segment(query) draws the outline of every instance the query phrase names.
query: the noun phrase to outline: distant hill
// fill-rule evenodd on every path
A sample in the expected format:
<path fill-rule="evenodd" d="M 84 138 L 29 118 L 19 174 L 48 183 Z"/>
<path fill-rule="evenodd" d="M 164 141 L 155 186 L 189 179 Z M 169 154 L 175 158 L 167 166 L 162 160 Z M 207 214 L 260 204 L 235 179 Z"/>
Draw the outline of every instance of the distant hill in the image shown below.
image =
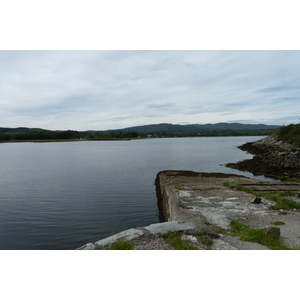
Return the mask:
<path fill-rule="evenodd" d="M 173 132 L 196 132 L 205 131 L 228 130 L 240 130 L 244 131 L 251 130 L 258 130 L 277 129 L 282 126 L 276 125 L 254 124 L 228 123 L 205 124 L 203 125 L 198 124 L 186 125 L 176 125 L 165 123 L 157 124 L 131 127 L 113 131 L 134 131 L 140 133 L 153 133 L 164 132 L 168 133 Z"/>
<path fill-rule="evenodd" d="M 124 131 L 128 132 L 149 133 L 159 133 L 163 132 L 168 133 L 183 132 L 201 132 L 205 131 L 228 130 L 232 130 L 245 131 L 277 129 L 282 126 L 276 125 L 254 124 L 228 123 L 205 124 L 203 125 L 198 124 L 186 125 L 173 124 L 165 123 L 155 124 L 139 126 L 130 127 L 121 129 L 107 130 L 104 131 L 100 130 L 96 130 L 80 131 L 90 133 L 103 132 L 120 132 Z M 12 128 L 0 127 L 0 132 L 5 133 L 9 133 L 13 134 L 18 133 L 22 133 L 35 131 L 49 131 L 45 129 L 35 128 L 30 128 L 24 127 Z"/>
<path fill-rule="evenodd" d="M 5 133 L 15 134 L 18 133 L 24 133 L 32 131 L 44 131 L 44 129 L 36 128 L 19 127 L 17 128 L 10 128 L 0 127 L 0 132 Z"/>
<path fill-rule="evenodd" d="M 211 136 L 259 136 L 272 134 L 282 126 L 278 125 L 252 124 L 230 123 L 204 124 L 204 125 L 197 124 L 185 125 L 163 123 L 159 124 L 155 124 L 131 127 L 120 129 L 101 131 L 88 131 L 86 132 L 99 138 L 103 138 L 110 135 L 114 137 L 126 137 L 124 136 L 133 137 L 188 137 Z"/>

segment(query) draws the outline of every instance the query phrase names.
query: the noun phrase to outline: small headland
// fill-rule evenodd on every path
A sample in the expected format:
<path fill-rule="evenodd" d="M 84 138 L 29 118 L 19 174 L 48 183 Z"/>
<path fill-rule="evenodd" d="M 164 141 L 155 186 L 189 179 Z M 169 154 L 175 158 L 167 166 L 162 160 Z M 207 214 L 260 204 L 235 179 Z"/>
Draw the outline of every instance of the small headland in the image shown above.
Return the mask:
<path fill-rule="evenodd" d="M 232 168 L 253 173 L 255 175 L 263 175 L 270 178 L 286 181 L 300 181 L 300 147 L 294 146 L 277 139 L 275 134 L 257 141 L 246 143 L 238 147 L 242 150 L 254 155 L 254 158 L 234 163 L 230 163 L 225 166 Z"/>

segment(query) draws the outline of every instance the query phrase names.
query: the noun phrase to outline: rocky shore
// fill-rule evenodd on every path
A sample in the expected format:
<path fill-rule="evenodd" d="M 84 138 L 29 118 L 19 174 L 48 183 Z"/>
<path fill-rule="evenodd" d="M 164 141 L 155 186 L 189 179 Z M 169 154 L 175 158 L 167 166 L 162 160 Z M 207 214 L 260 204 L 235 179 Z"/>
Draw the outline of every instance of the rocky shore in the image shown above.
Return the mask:
<path fill-rule="evenodd" d="M 263 175 L 274 179 L 300 181 L 300 148 L 296 148 L 286 143 L 277 140 L 274 135 L 272 135 L 257 141 L 246 143 L 237 147 L 254 155 L 253 159 L 245 160 L 240 162 L 227 164 L 226 166 L 244 171 L 248 171 L 256 175 Z"/>

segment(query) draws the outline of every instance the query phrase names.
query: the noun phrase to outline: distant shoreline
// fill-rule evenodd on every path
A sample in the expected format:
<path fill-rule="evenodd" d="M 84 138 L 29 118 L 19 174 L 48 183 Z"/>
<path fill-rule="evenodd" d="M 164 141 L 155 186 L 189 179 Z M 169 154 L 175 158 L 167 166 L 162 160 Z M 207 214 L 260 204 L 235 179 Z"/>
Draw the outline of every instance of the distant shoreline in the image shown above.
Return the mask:
<path fill-rule="evenodd" d="M 22 143 L 26 142 L 35 143 L 39 143 L 60 142 L 76 142 L 97 141 L 124 141 L 141 140 L 160 139 L 164 139 L 183 138 L 181 139 L 188 138 L 208 138 L 213 137 L 211 138 L 230 137 L 250 137 L 246 135 L 244 136 L 229 135 L 225 135 L 223 136 L 201 136 L 193 137 L 195 136 L 171 137 L 150 137 L 130 138 L 118 138 L 88 139 L 82 139 L 84 138 L 78 139 L 43 139 L 23 140 L 4 140 L 0 141 L 0 145 L 2 143 Z M 266 136 L 264 135 L 259 135 L 262 136 Z M 254 135 L 252 136 L 256 136 L 258 135 Z"/>
<path fill-rule="evenodd" d="M 76 142 L 95 141 L 131 141 L 132 139 L 125 139 L 119 138 L 121 139 L 116 138 L 114 139 L 56 139 L 38 140 L 18 140 L 0 141 L 0 143 L 22 143 L 26 142 L 37 143 L 41 143 L 58 142 Z"/>

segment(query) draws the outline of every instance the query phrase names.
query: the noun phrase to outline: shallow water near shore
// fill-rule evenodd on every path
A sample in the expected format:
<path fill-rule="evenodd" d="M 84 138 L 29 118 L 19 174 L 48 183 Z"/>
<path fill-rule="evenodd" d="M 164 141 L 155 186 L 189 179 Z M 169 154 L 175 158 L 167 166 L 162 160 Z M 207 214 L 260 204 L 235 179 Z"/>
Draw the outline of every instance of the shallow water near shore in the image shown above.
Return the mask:
<path fill-rule="evenodd" d="M 158 172 L 164 170 L 190 170 L 198 172 L 222 172 L 269 180 L 262 177 L 256 177 L 251 174 L 224 167 L 228 163 L 253 157 L 237 148 L 246 142 L 255 141 L 263 137 L 255 137 L 223 137 L 154 139 L 123 141 L 96 141 L 53 143 L 22 143 L 0 144 L 0 249 L 54 249 L 75 249 L 89 242 L 94 242 L 123 230 L 159 222 L 154 180 Z"/>

